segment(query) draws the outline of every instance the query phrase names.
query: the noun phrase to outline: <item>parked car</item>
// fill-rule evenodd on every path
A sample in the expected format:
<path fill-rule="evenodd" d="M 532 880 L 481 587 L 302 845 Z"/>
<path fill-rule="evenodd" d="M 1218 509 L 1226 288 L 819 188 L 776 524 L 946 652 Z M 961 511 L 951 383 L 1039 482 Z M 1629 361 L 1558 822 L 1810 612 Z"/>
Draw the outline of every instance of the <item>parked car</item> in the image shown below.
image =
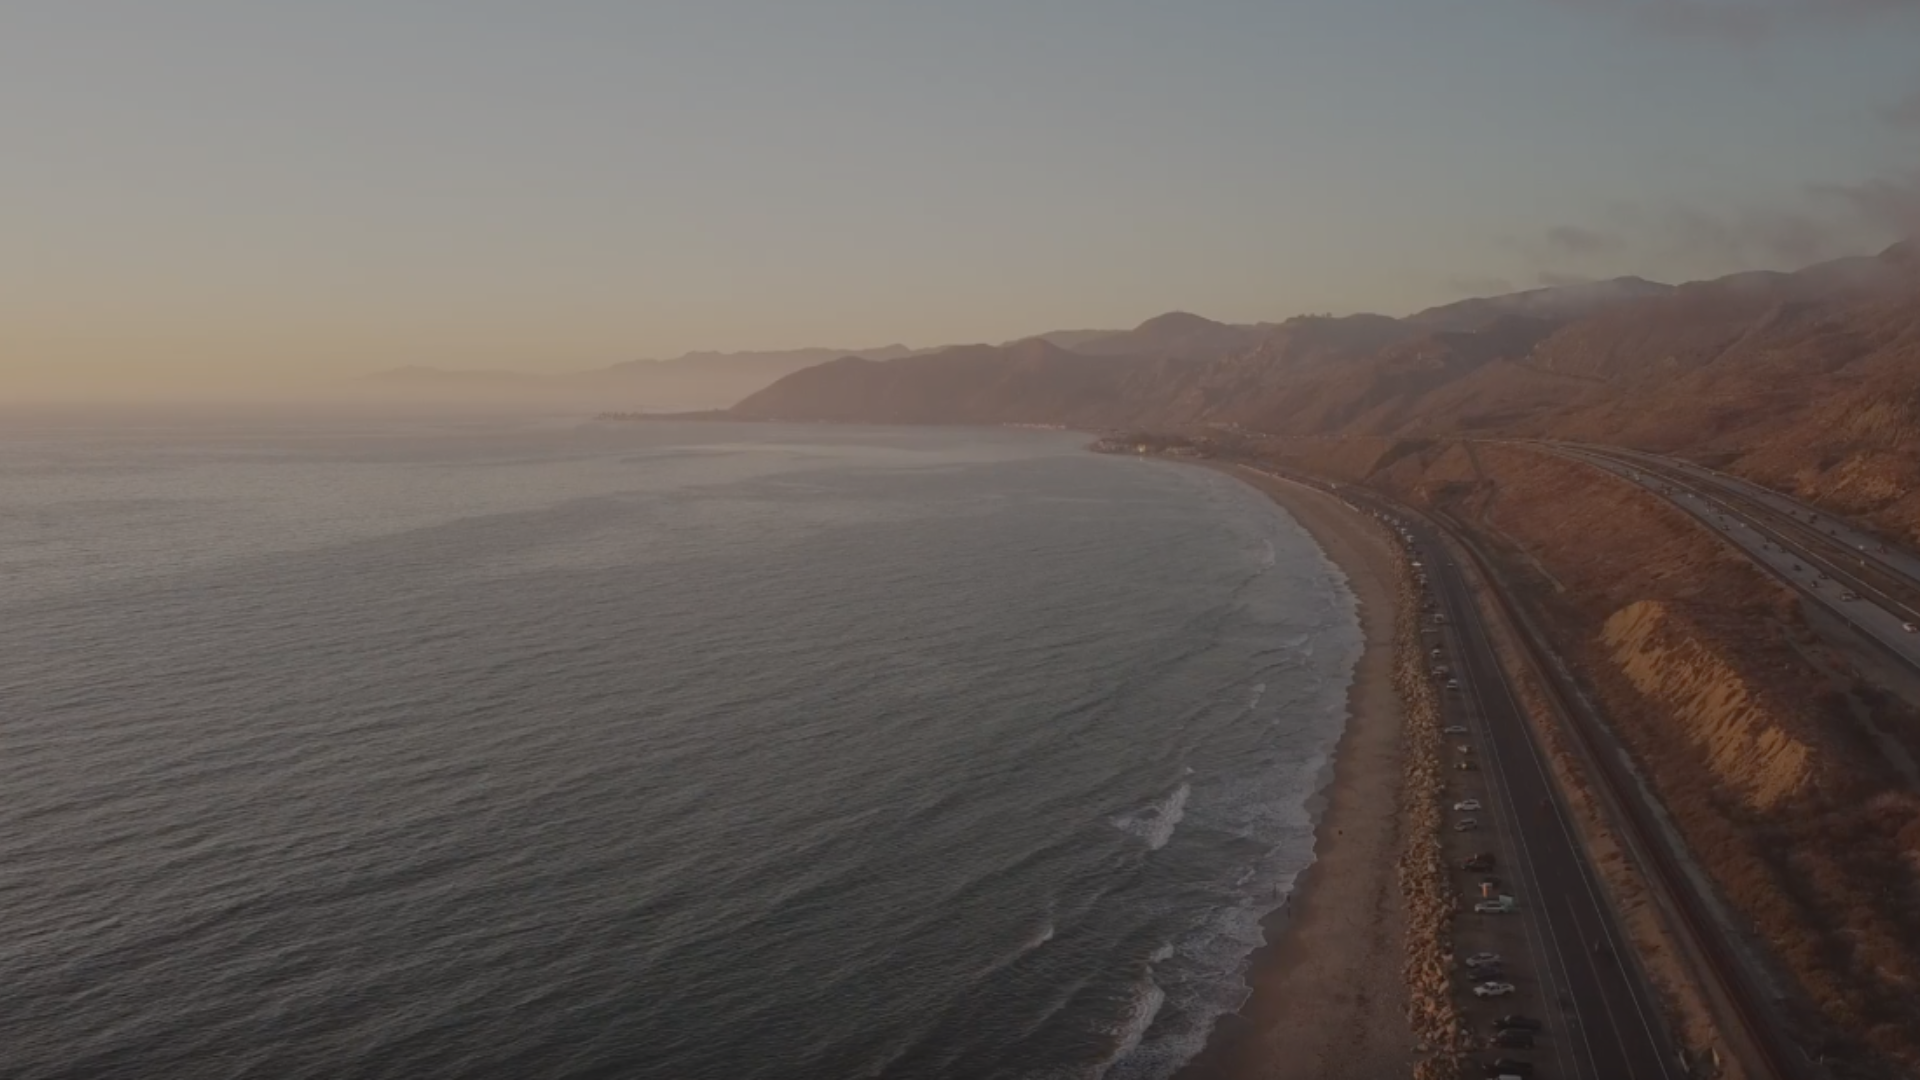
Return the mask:
<path fill-rule="evenodd" d="M 1503 914 L 1512 913 L 1515 909 L 1515 902 L 1511 896 L 1503 896 L 1498 899 L 1484 900 L 1476 902 L 1473 909 L 1475 913 L 1484 914 Z"/>
<path fill-rule="evenodd" d="M 1455 831 L 1463 832 L 1476 830 L 1478 826 L 1477 819 L 1469 817 L 1457 821 L 1454 826 Z"/>
<path fill-rule="evenodd" d="M 1493 981 L 1501 979 L 1504 974 L 1503 966 L 1497 963 L 1470 968 L 1468 972 L 1470 979 L 1479 982 Z"/>
<path fill-rule="evenodd" d="M 1450 691 L 1457 691 L 1461 689 L 1460 684 L 1457 679 L 1449 679 L 1446 685 L 1446 689 Z"/>
<path fill-rule="evenodd" d="M 1462 862 L 1462 868 L 1469 871 L 1484 872 L 1494 868 L 1496 860 L 1492 853 L 1481 852 L 1470 856 Z"/>
<path fill-rule="evenodd" d="M 1534 1047 L 1534 1038 L 1529 1032 L 1516 1030 L 1506 1030 L 1494 1035 L 1490 1040 L 1490 1045 L 1503 1048 L 1524 1049 L 1530 1049 Z"/>
<path fill-rule="evenodd" d="M 1473 993 L 1479 998 L 1491 998 L 1507 996 L 1515 992 L 1515 987 L 1512 983 L 1500 982 L 1487 982 L 1473 987 Z"/>
<path fill-rule="evenodd" d="M 1500 1058 L 1483 1066 L 1485 1075 L 1493 1078 L 1518 1077 L 1523 1078 L 1532 1076 L 1534 1071 L 1531 1063 L 1512 1059 Z"/>
<path fill-rule="evenodd" d="M 1467 957 L 1464 962 L 1469 966 L 1500 962 L 1501 956 L 1497 953 L 1483 951 Z"/>
<path fill-rule="evenodd" d="M 1467 812 L 1478 811 L 1482 809 L 1482 805 L 1477 799 L 1467 799 L 1454 804 L 1454 811 Z"/>
<path fill-rule="evenodd" d="M 1455 768 L 1461 771 L 1471 771 L 1477 768 L 1471 761 L 1461 761 L 1456 763 Z"/>
<path fill-rule="evenodd" d="M 1460 725 L 1450 725 L 1442 729 L 1443 734 L 1448 735 L 1463 735 L 1468 733 L 1468 729 Z"/>
<path fill-rule="evenodd" d="M 1498 1030 L 1523 1030 L 1536 1032 L 1542 1030 L 1544 1025 L 1540 1020 L 1520 1014 L 1509 1014 L 1497 1018 L 1494 1022 L 1494 1027 Z"/>

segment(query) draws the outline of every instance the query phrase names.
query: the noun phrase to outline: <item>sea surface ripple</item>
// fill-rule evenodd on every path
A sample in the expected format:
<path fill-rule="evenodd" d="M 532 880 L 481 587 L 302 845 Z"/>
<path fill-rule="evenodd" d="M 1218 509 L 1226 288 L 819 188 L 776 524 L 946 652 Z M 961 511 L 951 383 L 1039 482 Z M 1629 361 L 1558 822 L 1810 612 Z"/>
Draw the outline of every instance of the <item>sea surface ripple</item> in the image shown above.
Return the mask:
<path fill-rule="evenodd" d="M 0 1076 L 11 1078 L 825 1078 L 1166 1077 L 1198 1048 L 1214 1018 L 1239 1003 L 1260 924 L 1311 857 L 1312 797 L 1324 781 L 1360 636 L 1342 578 L 1284 512 L 1226 477 L 1198 468 L 1085 454 L 1076 436 L 1024 432 L 705 425 L 445 425 L 311 421 L 290 425 L 15 426 L 0 444 L 0 1018 Z"/>

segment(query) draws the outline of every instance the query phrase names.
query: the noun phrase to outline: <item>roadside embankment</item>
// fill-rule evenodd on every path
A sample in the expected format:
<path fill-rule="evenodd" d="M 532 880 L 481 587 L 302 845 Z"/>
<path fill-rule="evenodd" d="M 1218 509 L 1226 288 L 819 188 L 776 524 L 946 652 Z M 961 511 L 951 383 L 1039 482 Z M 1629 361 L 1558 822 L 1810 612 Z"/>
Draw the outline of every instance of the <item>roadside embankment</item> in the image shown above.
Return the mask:
<path fill-rule="evenodd" d="M 1406 712 L 1402 815 L 1407 837 L 1397 869 L 1408 925 L 1403 972 L 1409 995 L 1408 1023 L 1427 1054 L 1412 1073 L 1419 1080 L 1451 1080 L 1461 1074 L 1465 1053 L 1474 1048 L 1453 994 L 1454 970 L 1452 921 L 1460 903 L 1450 885 L 1442 840 L 1447 782 L 1439 748 L 1443 745 L 1440 703 L 1426 671 L 1418 625 L 1420 591 L 1403 563 L 1398 583 L 1401 612 L 1394 647 L 1394 684 Z"/>

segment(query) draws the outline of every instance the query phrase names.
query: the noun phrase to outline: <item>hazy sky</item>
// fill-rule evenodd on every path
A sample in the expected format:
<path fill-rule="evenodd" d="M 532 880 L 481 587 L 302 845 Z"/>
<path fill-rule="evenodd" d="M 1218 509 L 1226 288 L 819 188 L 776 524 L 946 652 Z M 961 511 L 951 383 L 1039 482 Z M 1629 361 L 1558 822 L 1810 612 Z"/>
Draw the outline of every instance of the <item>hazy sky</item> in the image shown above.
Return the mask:
<path fill-rule="evenodd" d="M 1466 294 L 1625 271 L 1674 280 L 1873 247 L 1920 223 L 1920 10 L 1911 0 L 563 0 L 331 0 L 320 2 L 9 0 L 0 5 L 0 394 L 30 385 L 347 375 L 405 364 L 566 369 L 695 349 L 999 340 L 1052 328 L 1129 325 L 1173 307 L 1247 322 L 1318 310 L 1402 312 Z"/>

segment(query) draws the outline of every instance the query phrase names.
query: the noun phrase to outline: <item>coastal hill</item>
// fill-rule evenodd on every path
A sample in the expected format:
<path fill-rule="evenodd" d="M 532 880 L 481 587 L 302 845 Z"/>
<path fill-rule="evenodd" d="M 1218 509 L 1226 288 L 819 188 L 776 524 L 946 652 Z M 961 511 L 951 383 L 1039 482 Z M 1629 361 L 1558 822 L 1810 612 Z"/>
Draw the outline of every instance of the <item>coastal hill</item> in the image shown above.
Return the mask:
<path fill-rule="evenodd" d="M 1150 319 L 1131 330 L 1069 341 L 1045 334 L 1052 343 L 1082 354 L 1101 356 L 1135 356 L 1192 360 L 1212 360 L 1238 354 L 1258 345 L 1266 333 L 1260 327 L 1225 324 L 1186 312 L 1171 312 Z"/>
<path fill-rule="evenodd" d="M 790 375 L 740 402 L 732 412 L 743 418 L 956 423 L 1054 423 L 1092 427 L 1229 425 L 1276 434 L 1433 438 L 1453 435 L 1548 436 L 1612 442 L 1731 463 L 1792 491 L 1819 488 L 1843 510 L 1865 513 L 1912 500 L 1896 517 L 1920 537 L 1920 469 L 1908 441 L 1920 434 L 1920 245 L 1910 240 L 1875 255 L 1838 259 L 1791 272 L 1746 273 L 1671 287 L 1632 277 L 1467 301 L 1396 319 L 1374 315 L 1299 319 L 1261 328 L 1230 327 L 1188 315 L 1165 315 L 1125 334 L 1081 342 L 1072 351 L 1044 341 L 955 349 L 894 361 L 844 361 Z M 1135 347 L 1135 355 L 1088 356 L 1122 340 Z M 1235 335 L 1252 343 L 1224 355 L 1207 355 Z"/>
<path fill-rule="evenodd" d="M 744 419 L 791 419 L 887 423 L 1105 423 L 1147 419 L 1146 411 L 1134 412 L 1128 404 L 1149 401 L 1149 390 L 1169 380 L 1168 361 L 1137 357 L 1102 357 L 1066 350 L 1040 337 L 1001 346 L 969 345 L 891 361 L 846 357 L 792 374 L 735 406 L 730 413 Z"/>

